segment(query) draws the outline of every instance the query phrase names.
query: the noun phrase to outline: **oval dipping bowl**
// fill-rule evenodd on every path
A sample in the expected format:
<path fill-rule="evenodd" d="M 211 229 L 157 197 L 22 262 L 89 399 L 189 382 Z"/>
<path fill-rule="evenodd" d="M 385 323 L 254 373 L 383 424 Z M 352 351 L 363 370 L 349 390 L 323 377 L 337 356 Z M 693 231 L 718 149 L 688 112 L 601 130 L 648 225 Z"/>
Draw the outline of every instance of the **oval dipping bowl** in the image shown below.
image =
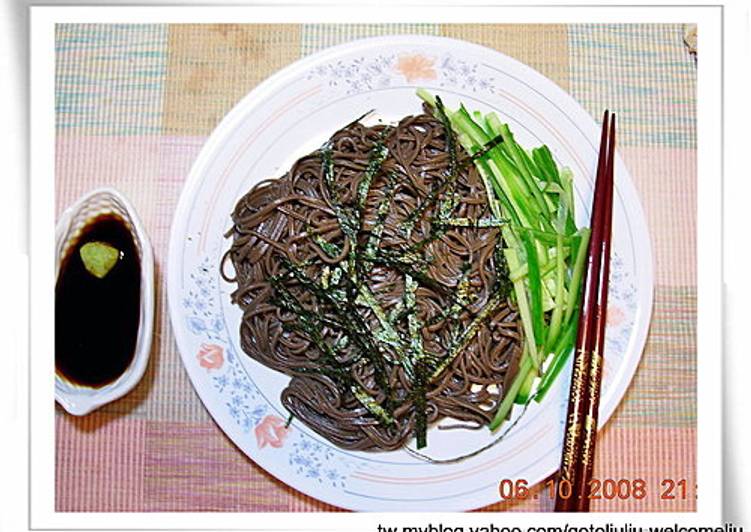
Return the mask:
<path fill-rule="evenodd" d="M 125 395 L 135 387 L 143 376 L 148 365 L 152 341 L 155 303 L 154 268 L 154 260 L 152 248 L 147 234 L 132 204 L 119 192 L 112 188 L 107 187 L 93 190 L 80 198 L 62 213 L 56 227 L 56 258 L 55 277 L 59 276 L 61 264 L 70 246 L 75 244 L 77 239 L 85 227 L 99 215 L 113 214 L 119 216 L 130 231 L 137 251 L 141 270 L 139 320 L 136 344 L 132 360 L 126 369 L 116 380 L 99 387 L 91 387 L 72 382 L 56 371 L 55 376 L 55 399 L 68 413 L 78 416 L 86 415 L 96 409 Z M 105 351 L 101 356 L 108 356 Z"/>

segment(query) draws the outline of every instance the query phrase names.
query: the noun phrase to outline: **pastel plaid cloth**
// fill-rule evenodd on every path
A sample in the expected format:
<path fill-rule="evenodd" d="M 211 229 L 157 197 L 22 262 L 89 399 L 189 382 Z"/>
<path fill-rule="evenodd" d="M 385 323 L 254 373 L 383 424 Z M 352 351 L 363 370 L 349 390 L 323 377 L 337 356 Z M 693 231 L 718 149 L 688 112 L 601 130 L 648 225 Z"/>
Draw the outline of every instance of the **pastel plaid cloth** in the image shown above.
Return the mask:
<path fill-rule="evenodd" d="M 208 135 L 227 111 L 260 81 L 296 59 L 329 46 L 365 36 L 406 33 L 452 36 L 485 45 L 518 59 L 546 75 L 575 97 L 596 118 L 606 106 L 619 112 L 620 151 L 634 179 L 646 211 L 656 262 L 655 310 L 643 359 L 627 395 L 599 438 L 596 479 L 645 479 L 653 488 L 644 499 L 594 500 L 594 511 L 693 511 L 696 498 L 661 500 L 658 487 L 663 479 L 684 480 L 693 488 L 696 473 L 696 64 L 683 42 L 685 25 L 440 25 L 434 24 L 336 25 L 63 25 L 56 27 L 56 206 L 58 214 L 81 194 L 99 185 L 114 185 L 134 202 L 151 236 L 157 263 L 157 321 L 152 359 L 145 378 L 131 394 L 82 419 L 56 411 L 56 510 L 61 511 L 334 511 L 338 510 L 284 486 L 245 457 L 212 421 L 194 391 L 181 364 L 168 317 L 165 288 L 165 263 L 170 223 L 186 174 Z M 538 488 L 540 498 L 519 503 L 493 505 L 482 510 L 540 511 L 553 508 L 550 499 Z"/>

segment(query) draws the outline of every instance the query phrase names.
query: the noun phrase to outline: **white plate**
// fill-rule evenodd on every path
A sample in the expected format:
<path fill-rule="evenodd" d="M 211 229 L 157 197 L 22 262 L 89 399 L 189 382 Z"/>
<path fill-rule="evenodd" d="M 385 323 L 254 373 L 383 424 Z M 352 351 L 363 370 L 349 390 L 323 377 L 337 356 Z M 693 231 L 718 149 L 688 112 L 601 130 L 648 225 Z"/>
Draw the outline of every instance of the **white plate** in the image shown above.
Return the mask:
<path fill-rule="evenodd" d="M 172 227 L 168 271 L 170 313 L 179 349 L 193 385 L 216 422 L 244 453 L 283 482 L 311 496 L 340 507 L 359 510 L 453 511 L 477 508 L 499 501 L 499 480 L 523 478 L 533 485 L 555 472 L 559 463 L 569 375 L 564 373 L 542 403 L 531 406 L 501 442 L 471 459 L 449 465 L 425 463 L 403 451 L 372 453 L 342 451 L 295 420 L 287 431 L 283 425 L 287 415 L 278 398 L 287 378 L 249 359 L 239 347 L 240 310 L 229 303 L 232 287 L 221 280 L 217 268 L 229 242 L 222 236 L 231 225 L 230 214 L 238 198 L 258 181 L 283 174 L 294 160 L 312 151 L 339 128 L 372 108 L 385 120 L 394 120 L 422 109 L 414 90 L 420 86 L 440 95 L 451 109 L 463 102 L 471 109 L 494 110 L 509 124 L 523 146 L 547 144 L 559 163 L 570 167 L 575 175 L 579 224 L 588 224 L 593 171 L 597 156 L 600 129 L 590 115 L 557 85 L 527 66 L 490 49 L 457 40 L 417 36 L 393 36 L 356 41 L 322 51 L 285 68 L 254 89 L 221 121 L 196 160 L 181 196 Z M 642 207 L 627 170 L 620 159 L 616 162 L 613 257 L 605 373 L 600 419 L 604 424 L 622 399 L 641 356 L 651 314 L 653 281 L 651 248 Z M 430 429 L 427 452 L 436 457 L 456 456 L 478 448 L 493 438 L 487 431 L 440 431 Z"/>

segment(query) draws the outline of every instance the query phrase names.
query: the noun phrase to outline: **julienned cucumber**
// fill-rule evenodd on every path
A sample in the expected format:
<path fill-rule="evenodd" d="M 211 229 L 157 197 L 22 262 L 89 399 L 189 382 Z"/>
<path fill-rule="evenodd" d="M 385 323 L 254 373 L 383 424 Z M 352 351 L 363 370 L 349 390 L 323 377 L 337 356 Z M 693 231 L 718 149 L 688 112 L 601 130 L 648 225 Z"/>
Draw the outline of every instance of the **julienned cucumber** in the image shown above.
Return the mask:
<path fill-rule="evenodd" d="M 525 404 L 533 398 L 539 402 L 557 378 L 575 343 L 582 275 L 589 237 L 589 228 L 577 228 L 574 211 L 573 176 L 568 168 L 559 168 L 546 145 L 528 150 L 517 143 L 511 130 L 495 113 L 470 112 L 461 104 L 457 110 L 446 109 L 440 98 L 418 88 L 417 95 L 434 109 L 440 108 L 448 117 L 459 143 L 471 155 L 479 154 L 493 139 L 500 137 L 502 141 L 473 160 L 483 181 L 494 218 L 510 221 L 501 227 L 505 255 L 514 289 L 513 294 L 524 330 L 525 342 L 517 374 L 503 397 L 489 428 L 495 431 L 507 419 L 515 403 Z"/>

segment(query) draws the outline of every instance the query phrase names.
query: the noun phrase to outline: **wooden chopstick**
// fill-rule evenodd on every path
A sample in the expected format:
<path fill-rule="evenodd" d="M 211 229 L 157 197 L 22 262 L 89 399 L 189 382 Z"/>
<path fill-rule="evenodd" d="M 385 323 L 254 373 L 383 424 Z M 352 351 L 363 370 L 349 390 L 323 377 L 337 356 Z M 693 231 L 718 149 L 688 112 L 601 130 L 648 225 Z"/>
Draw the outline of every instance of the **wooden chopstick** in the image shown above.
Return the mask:
<path fill-rule="evenodd" d="M 590 222 L 591 234 L 588 250 L 588 258 L 583 274 L 579 321 L 569 397 L 566 428 L 564 436 L 560 470 L 556 495 L 555 511 L 574 511 L 579 497 L 578 485 L 576 480 L 581 443 L 581 431 L 584 421 L 589 374 L 590 356 L 593 337 L 590 304 L 593 300 L 589 295 L 597 292 L 598 275 L 594 268 L 599 268 L 599 260 L 595 261 L 595 256 L 593 252 L 601 241 L 603 203 L 600 199 L 603 191 L 603 175 L 606 169 L 606 153 L 609 113 L 606 109 L 603 116 L 603 123 Z"/>
<path fill-rule="evenodd" d="M 591 353 L 589 381 L 588 405 L 583 427 L 584 431 L 581 454 L 582 467 L 581 476 L 577 481 L 585 492 L 585 496 L 581 497 L 580 511 L 589 511 L 589 503 L 590 499 L 587 493 L 593 472 L 601 386 L 607 316 L 608 288 L 610 261 L 614 175 L 615 119 L 613 114 L 610 124 L 610 135 L 608 141 L 608 158 L 606 174 L 606 188 L 604 200 L 605 204 L 604 209 L 601 278 L 597 310 L 596 349 Z"/>
<path fill-rule="evenodd" d="M 588 487 L 591 479 L 596 437 L 605 330 L 612 218 L 612 209 L 615 127 L 615 118 L 606 109 L 604 113 L 592 210 L 590 222 L 591 236 L 588 251 L 588 259 L 583 275 L 580 313 L 566 424 L 555 504 L 555 511 L 589 511 Z"/>

